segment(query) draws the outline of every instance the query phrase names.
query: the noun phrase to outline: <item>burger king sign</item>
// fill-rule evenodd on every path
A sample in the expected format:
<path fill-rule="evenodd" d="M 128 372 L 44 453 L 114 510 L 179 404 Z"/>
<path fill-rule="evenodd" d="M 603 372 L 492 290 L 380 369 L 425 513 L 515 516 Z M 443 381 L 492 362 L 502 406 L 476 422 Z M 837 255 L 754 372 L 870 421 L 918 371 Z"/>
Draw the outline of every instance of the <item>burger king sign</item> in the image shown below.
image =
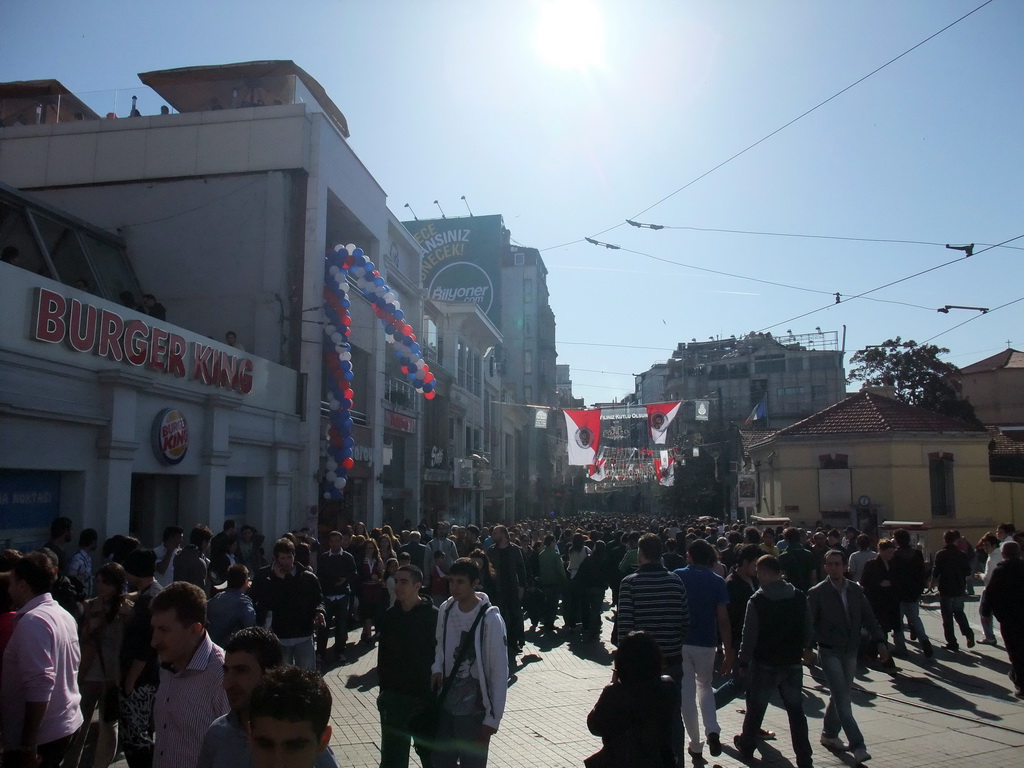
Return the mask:
<path fill-rule="evenodd" d="M 187 452 L 189 440 L 189 430 L 187 422 L 183 413 L 176 409 L 166 409 L 158 413 L 154 421 L 152 434 L 154 451 L 158 459 L 167 465 L 176 465 L 182 462 Z"/>

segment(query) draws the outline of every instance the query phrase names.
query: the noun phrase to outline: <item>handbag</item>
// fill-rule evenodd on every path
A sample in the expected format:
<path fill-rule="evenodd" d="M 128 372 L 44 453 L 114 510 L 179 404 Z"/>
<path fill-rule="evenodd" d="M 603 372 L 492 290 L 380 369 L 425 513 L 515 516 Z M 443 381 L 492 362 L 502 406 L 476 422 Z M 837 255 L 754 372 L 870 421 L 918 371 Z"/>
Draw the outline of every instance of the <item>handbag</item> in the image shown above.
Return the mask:
<path fill-rule="evenodd" d="M 475 635 L 476 629 L 487 609 L 482 605 L 469 631 L 464 637 L 457 650 L 452 670 L 447 677 L 439 695 L 430 697 L 421 711 L 412 716 L 409 721 L 409 730 L 412 736 L 419 740 L 425 739 L 429 740 L 436 737 L 443 704 L 471 643 Z"/>

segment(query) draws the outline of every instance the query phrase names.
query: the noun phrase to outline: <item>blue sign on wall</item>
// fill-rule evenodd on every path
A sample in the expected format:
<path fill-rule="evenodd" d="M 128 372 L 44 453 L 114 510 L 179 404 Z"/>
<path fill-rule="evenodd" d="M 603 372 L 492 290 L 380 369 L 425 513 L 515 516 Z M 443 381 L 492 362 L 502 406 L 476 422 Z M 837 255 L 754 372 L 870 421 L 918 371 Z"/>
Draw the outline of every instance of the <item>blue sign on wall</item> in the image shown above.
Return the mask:
<path fill-rule="evenodd" d="M 225 519 L 232 519 L 239 523 L 245 519 L 247 508 L 247 488 L 248 478 L 228 476 L 225 480 Z"/>
<path fill-rule="evenodd" d="M 61 473 L 56 471 L 0 470 L 0 529 L 8 530 L 49 528 L 51 521 L 60 515 L 60 489 Z"/>

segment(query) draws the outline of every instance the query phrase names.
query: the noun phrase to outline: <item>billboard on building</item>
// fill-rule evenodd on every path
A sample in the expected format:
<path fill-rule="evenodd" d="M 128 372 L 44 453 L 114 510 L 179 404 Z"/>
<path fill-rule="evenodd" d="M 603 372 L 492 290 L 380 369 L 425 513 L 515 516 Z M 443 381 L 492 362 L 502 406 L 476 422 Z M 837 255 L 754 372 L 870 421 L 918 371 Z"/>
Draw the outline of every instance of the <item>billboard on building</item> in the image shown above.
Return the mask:
<path fill-rule="evenodd" d="M 507 246 L 502 217 L 496 215 L 402 222 L 422 248 L 423 282 L 430 300 L 476 303 L 494 324 L 500 324 L 501 297 L 500 279 L 502 255 Z"/>

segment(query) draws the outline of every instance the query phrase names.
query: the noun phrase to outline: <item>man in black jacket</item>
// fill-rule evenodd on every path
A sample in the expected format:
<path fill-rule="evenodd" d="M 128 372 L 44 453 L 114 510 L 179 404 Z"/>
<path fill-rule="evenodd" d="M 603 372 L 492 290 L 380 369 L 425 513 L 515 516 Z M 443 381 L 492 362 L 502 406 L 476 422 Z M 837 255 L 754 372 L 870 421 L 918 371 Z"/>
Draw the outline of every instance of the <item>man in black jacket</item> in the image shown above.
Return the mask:
<path fill-rule="evenodd" d="M 937 585 L 940 598 L 940 607 L 943 630 L 946 642 L 945 649 L 956 652 L 959 648 L 954 627 L 954 618 L 965 638 L 968 649 L 975 646 L 974 633 L 965 614 L 964 607 L 967 579 L 971 574 L 971 566 L 968 557 L 955 544 L 960 537 L 959 531 L 949 530 L 944 533 L 945 547 L 935 555 L 932 572 L 932 586 Z"/>
<path fill-rule="evenodd" d="M 381 768 L 409 768 L 410 735 L 415 737 L 415 748 L 424 768 L 431 767 L 430 749 L 422 740 L 420 734 L 413 734 L 415 719 L 431 705 L 431 671 L 435 650 L 435 631 L 438 611 L 429 598 L 420 596 L 423 574 L 415 565 L 403 565 L 394 575 L 396 603 L 385 613 L 381 622 L 377 665 L 380 689 L 377 703 L 381 724 Z M 421 734 L 426 738 L 433 734 Z"/>
<path fill-rule="evenodd" d="M 306 669 L 315 669 L 314 626 L 323 629 L 326 625 L 322 592 L 319 580 L 314 573 L 295 561 L 295 545 L 288 539 L 282 538 L 273 546 L 273 564 L 259 569 L 249 592 L 257 610 L 257 625 L 265 625 L 270 618 L 270 627 L 282 643 L 285 662 Z"/>
<path fill-rule="evenodd" d="M 901 622 L 894 634 L 894 641 L 896 648 L 896 655 L 905 656 L 907 652 L 902 623 L 903 618 L 910 623 L 926 658 L 932 658 L 934 652 L 919 615 L 919 600 L 925 588 L 928 575 L 921 550 L 911 546 L 909 532 L 902 528 L 895 531 L 893 537 L 897 545 L 896 552 L 891 563 L 891 574 L 890 579 L 900 603 Z"/>
<path fill-rule="evenodd" d="M 1012 666 L 1010 677 L 1015 685 L 1015 694 L 1024 699 L 1024 561 L 1021 556 L 1021 545 L 1011 539 L 1002 544 L 1001 553 L 1003 561 L 996 566 L 991 578 L 982 595 L 980 612 L 982 616 L 995 617 L 1000 623 L 1000 629 Z M 994 550 L 990 556 L 999 557 L 1000 550 Z"/>
<path fill-rule="evenodd" d="M 342 534 L 338 531 L 333 531 L 328 534 L 328 550 L 318 557 L 318 576 L 324 598 L 326 626 L 318 632 L 317 653 L 322 658 L 326 657 L 328 637 L 333 632 L 335 639 L 333 651 L 337 660 L 341 665 L 347 663 L 345 652 L 347 641 L 349 613 L 352 586 L 357 576 L 357 566 L 354 557 L 342 548 Z"/>
<path fill-rule="evenodd" d="M 748 677 L 747 704 L 742 731 L 733 741 L 743 757 L 748 759 L 752 756 L 767 707 L 773 691 L 778 690 L 786 709 L 798 768 L 811 768 L 813 764 L 806 715 L 803 709 L 802 677 L 803 671 L 801 663 L 804 650 L 808 644 L 807 603 L 805 594 L 782 579 L 780 560 L 772 555 L 763 555 L 756 561 L 756 575 L 760 587 L 746 605 L 738 667 L 741 675 Z"/>

